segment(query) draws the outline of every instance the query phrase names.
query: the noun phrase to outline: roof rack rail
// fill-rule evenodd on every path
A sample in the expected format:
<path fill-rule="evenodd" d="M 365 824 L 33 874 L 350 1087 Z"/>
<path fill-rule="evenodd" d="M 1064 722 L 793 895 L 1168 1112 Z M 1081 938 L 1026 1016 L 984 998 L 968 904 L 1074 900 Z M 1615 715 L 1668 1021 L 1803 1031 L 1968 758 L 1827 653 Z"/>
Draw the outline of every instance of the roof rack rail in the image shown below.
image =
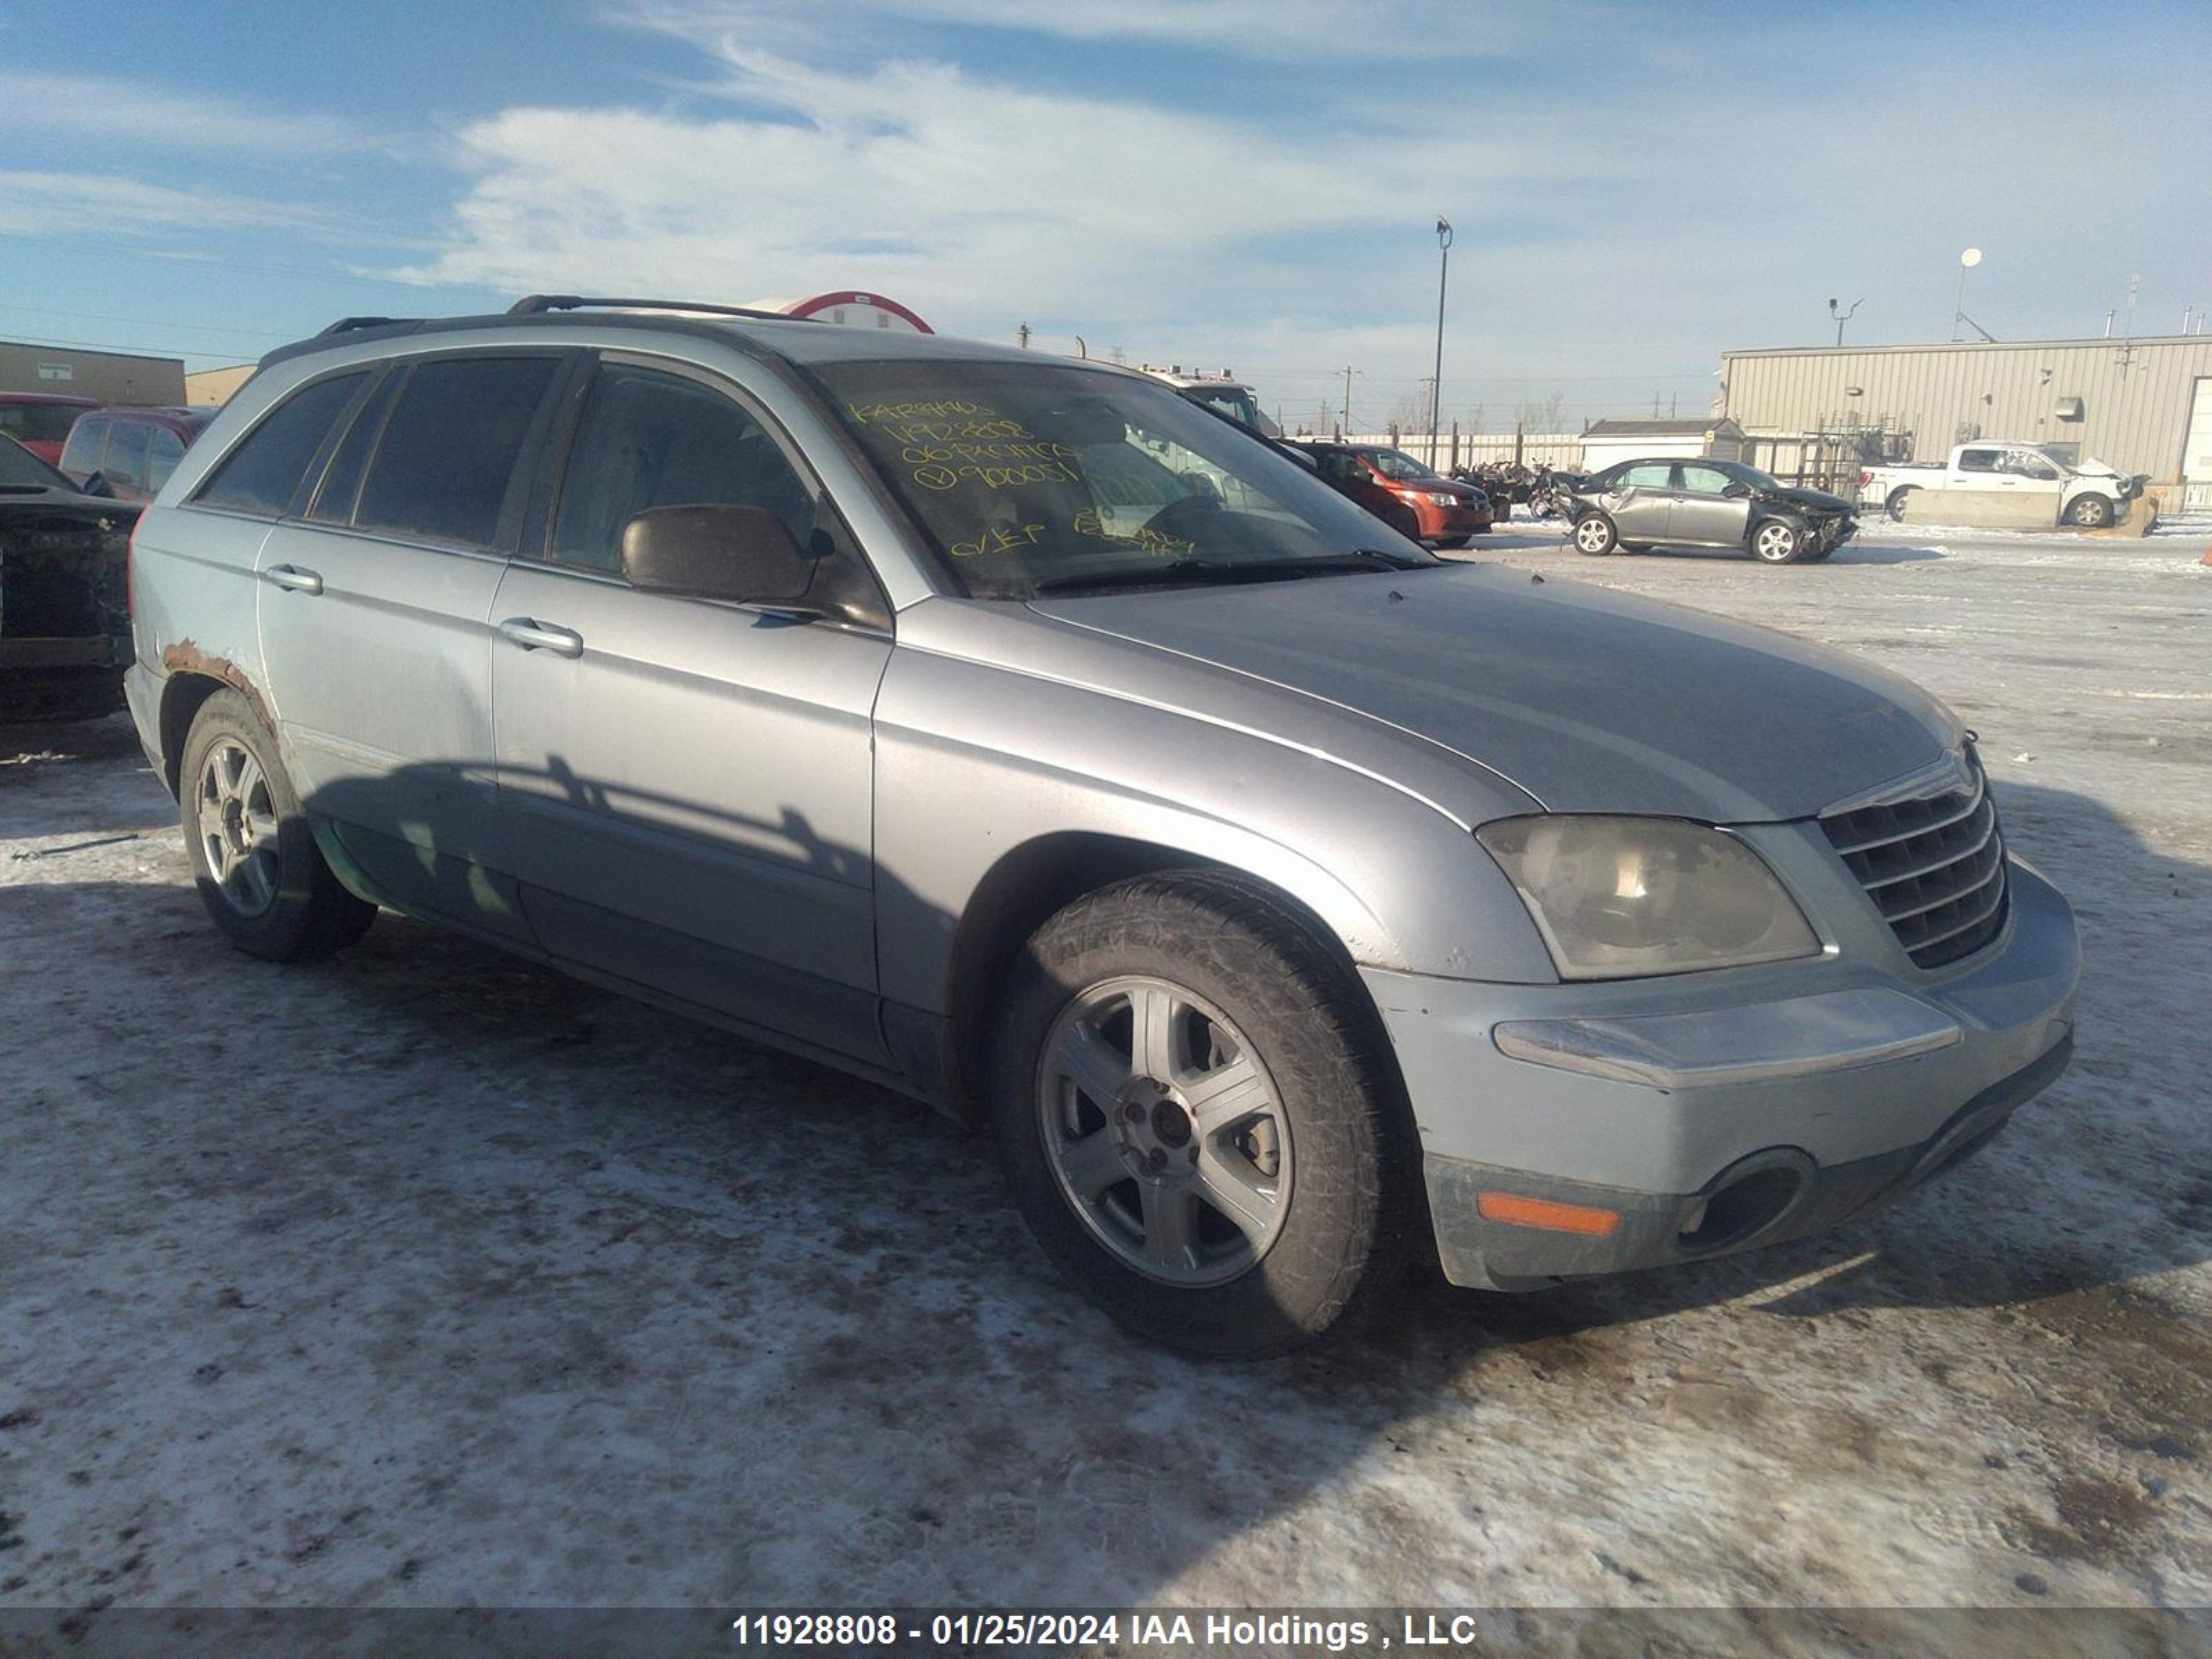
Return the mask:
<path fill-rule="evenodd" d="M 781 321 L 813 320 L 794 318 L 787 313 L 758 308 L 682 301 L 541 294 L 527 295 L 509 307 L 507 315 L 530 315 L 588 308 L 614 308 L 698 313 Z"/>
<path fill-rule="evenodd" d="M 421 322 L 421 319 L 379 316 L 348 316 L 338 319 L 319 331 L 315 337 L 321 338 L 368 328 Z"/>

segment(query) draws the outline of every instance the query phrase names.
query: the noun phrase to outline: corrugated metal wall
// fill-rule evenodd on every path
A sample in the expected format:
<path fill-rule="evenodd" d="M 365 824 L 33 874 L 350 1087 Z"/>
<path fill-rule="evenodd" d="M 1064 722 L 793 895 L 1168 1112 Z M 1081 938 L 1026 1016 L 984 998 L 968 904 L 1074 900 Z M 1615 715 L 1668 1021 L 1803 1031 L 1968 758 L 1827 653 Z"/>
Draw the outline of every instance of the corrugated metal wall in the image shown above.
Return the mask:
<path fill-rule="evenodd" d="M 2212 335 L 2122 340 L 1724 353 L 1722 362 L 1722 410 L 1753 434 L 1811 432 L 1848 425 L 1888 424 L 1915 434 L 1915 455 L 1925 460 L 1947 455 L 1966 426 L 1977 436 L 2079 445 L 2081 453 L 2166 483 L 2178 477 L 2196 382 L 2212 376 Z M 2082 419 L 2061 419 L 2063 400 L 2080 398 Z"/>

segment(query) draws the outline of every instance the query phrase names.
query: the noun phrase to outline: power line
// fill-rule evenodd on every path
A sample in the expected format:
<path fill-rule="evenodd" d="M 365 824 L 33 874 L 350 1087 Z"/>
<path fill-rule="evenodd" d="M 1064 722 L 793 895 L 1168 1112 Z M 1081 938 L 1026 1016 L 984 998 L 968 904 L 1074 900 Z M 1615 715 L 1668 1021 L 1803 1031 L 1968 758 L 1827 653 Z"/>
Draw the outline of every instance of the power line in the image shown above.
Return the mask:
<path fill-rule="evenodd" d="M 222 259 L 195 253 L 166 252 L 77 239 L 67 239 L 73 246 L 170 266 L 204 266 L 266 275 L 285 276 L 330 283 L 370 284 L 407 289 L 420 292 L 441 289 L 496 295 L 508 295 L 512 289 L 454 280 L 421 281 L 329 266 L 317 267 Z"/>
<path fill-rule="evenodd" d="M 288 334 L 269 331 L 183 323 L 169 320 L 98 313 L 90 313 L 10 304 L 0 307 L 0 310 L 38 315 L 64 317 L 76 319 L 118 323 L 198 332 L 222 334 L 285 342 L 294 337 Z"/>
<path fill-rule="evenodd" d="M 19 337 L 7 343 L 24 345 L 93 350 L 142 357 L 213 360 L 221 362 L 235 361 L 235 356 L 204 350 L 163 350 L 144 345 L 49 337 Z"/>

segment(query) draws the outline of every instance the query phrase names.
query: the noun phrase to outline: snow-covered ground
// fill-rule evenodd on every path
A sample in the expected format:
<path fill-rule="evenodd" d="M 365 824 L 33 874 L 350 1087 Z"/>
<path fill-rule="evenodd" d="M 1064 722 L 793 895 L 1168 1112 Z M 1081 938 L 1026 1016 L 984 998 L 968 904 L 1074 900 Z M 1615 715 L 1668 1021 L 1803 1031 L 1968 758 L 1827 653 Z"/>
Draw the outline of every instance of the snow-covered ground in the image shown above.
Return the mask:
<path fill-rule="evenodd" d="M 2076 899 L 2088 957 L 2075 1068 L 1977 1161 L 1882 1219 L 1779 1252 L 1515 1299 L 1409 1284 L 1379 1329 L 1322 1353 L 1258 1366 L 1195 1365 L 1131 1343 L 1052 1279 L 1001 1194 L 981 1142 L 886 1094 L 389 916 L 340 960 L 305 970 L 251 963 L 217 942 L 189 888 L 171 809 L 122 721 L 6 733 L 0 770 L 0 1604 L 942 1603 L 2202 1605 L 2212 1597 L 2212 1071 L 2204 1032 L 2212 995 L 2212 574 L 2187 534 L 2130 541 L 1873 532 L 1825 564 L 1778 569 L 1692 555 L 1579 559 L 1544 527 L 1514 525 L 1467 555 L 1678 599 L 1853 648 L 1930 684 L 1980 730 L 2013 842 Z"/>

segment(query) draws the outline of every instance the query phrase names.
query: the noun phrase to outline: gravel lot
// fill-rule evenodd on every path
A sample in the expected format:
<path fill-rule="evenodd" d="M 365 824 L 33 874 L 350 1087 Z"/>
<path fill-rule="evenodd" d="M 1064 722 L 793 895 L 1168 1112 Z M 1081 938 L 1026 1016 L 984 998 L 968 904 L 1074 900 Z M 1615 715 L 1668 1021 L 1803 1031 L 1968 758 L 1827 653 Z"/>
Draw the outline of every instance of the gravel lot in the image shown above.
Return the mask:
<path fill-rule="evenodd" d="M 1244 1368 L 1196 1365 L 1132 1345 L 1052 1279 L 1003 1196 L 982 1142 L 890 1096 L 386 915 L 360 948 L 313 969 L 255 963 L 218 943 L 189 887 L 171 808 L 124 720 L 0 732 L 0 1604 L 1506 1603 L 2201 1606 L 2212 1599 L 2212 1071 L 2203 1032 L 2212 1002 L 2212 569 L 2198 567 L 2212 524 L 2132 542 L 1876 530 L 1826 564 L 1773 570 L 1719 556 L 1584 559 L 1523 525 L 1468 556 L 1681 600 L 1852 648 L 1929 684 L 1979 728 L 2012 842 L 2075 899 L 2088 956 L 2075 1068 L 1977 1161 L 1882 1219 L 1773 1254 L 1516 1299 L 1409 1284 L 1382 1328 L 1320 1355 Z"/>

